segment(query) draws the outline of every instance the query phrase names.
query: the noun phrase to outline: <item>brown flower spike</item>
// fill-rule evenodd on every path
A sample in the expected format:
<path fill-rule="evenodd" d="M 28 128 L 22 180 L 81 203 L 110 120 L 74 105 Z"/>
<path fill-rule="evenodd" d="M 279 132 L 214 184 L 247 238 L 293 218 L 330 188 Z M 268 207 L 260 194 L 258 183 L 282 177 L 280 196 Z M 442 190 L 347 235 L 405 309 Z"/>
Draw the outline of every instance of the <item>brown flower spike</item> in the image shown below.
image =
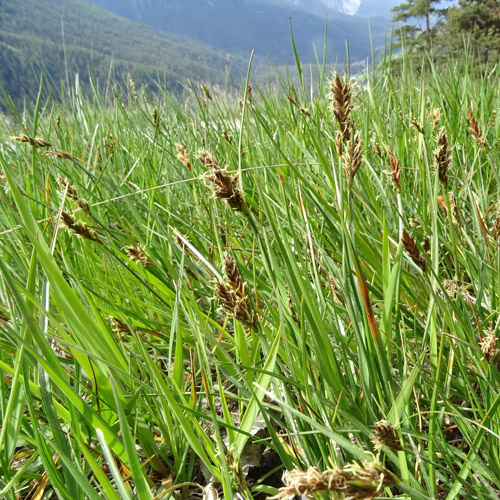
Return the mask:
<path fill-rule="evenodd" d="M 447 173 L 450 163 L 450 154 L 446 132 L 445 127 L 441 127 L 438 133 L 437 142 L 437 147 L 434 152 L 434 165 L 438 173 L 439 179 L 441 183 L 445 186 L 447 186 Z"/>
<path fill-rule="evenodd" d="M 246 290 L 246 285 L 243 281 L 242 277 L 236 263 L 229 254 L 225 254 L 224 265 L 226 279 L 226 283 L 218 282 L 216 285 L 218 296 L 223 308 L 235 316 L 235 318 L 249 327 L 256 327 L 256 318 L 253 311 L 249 297 Z"/>
<path fill-rule="evenodd" d="M 60 175 L 56 179 L 57 184 L 64 190 L 67 190 L 67 196 L 71 199 L 76 202 L 79 207 L 84 211 L 88 213 L 90 212 L 90 207 L 87 201 L 83 199 L 81 199 L 78 195 L 77 189 L 66 179 L 63 179 Z"/>
<path fill-rule="evenodd" d="M 82 238 L 92 240 L 103 244 L 103 242 L 95 232 L 90 229 L 87 225 L 79 221 L 76 221 L 73 215 L 67 211 L 63 211 L 61 215 L 61 223 L 71 232 Z"/>
<path fill-rule="evenodd" d="M 467 115 L 470 127 L 469 126 L 469 130 L 473 136 L 477 143 L 483 150 L 487 155 L 486 141 L 481 131 L 477 121 L 472 111 L 471 107 L 467 104 Z"/>
<path fill-rule="evenodd" d="M 330 105 L 333 113 L 337 121 L 341 135 L 342 142 L 345 143 L 350 139 L 351 133 L 351 125 L 350 114 L 352 107 L 351 102 L 352 92 L 350 83 L 344 79 L 343 83 L 337 73 L 335 73 L 334 78 L 329 82 L 330 86 L 330 91 L 328 97 L 330 101 Z"/>
<path fill-rule="evenodd" d="M 361 165 L 362 161 L 362 157 L 363 149 L 360 139 L 359 132 L 356 132 L 351 140 L 348 141 L 346 149 L 344 153 L 343 158 L 344 169 L 348 183 L 351 185 L 354 178 Z"/>
<path fill-rule="evenodd" d="M 27 136 L 23 134 L 22 135 L 16 136 L 11 137 L 11 140 L 19 142 L 29 143 L 33 148 L 48 147 L 53 145 L 49 142 L 43 139 L 35 137 L 35 138 Z"/>
<path fill-rule="evenodd" d="M 311 467 L 307 471 L 293 470 L 287 473 L 284 479 L 286 486 L 280 489 L 274 499 L 290 498 L 296 495 L 311 495 L 318 492 L 328 491 L 343 494 L 346 500 L 370 500 L 379 495 L 383 488 L 393 486 L 396 482 L 393 475 L 379 464 L 375 462 L 370 463 L 366 462 L 361 465 L 355 463 L 343 468 L 338 467 L 321 472 Z"/>
<path fill-rule="evenodd" d="M 425 272 L 427 267 L 425 257 L 420 252 L 414 239 L 412 235 L 410 234 L 403 227 L 402 239 L 403 245 L 415 264 L 418 266 Z"/>
<path fill-rule="evenodd" d="M 228 173 L 227 168 L 222 169 L 216 158 L 211 154 L 202 150 L 198 152 L 198 159 L 207 167 L 212 170 L 203 176 L 213 184 L 212 189 L 215 197 L 222 199 L 233 209 L 248 214 L 248 209 L 244 200 L 244 196 L 238 185 L 238 174 L 232 176 Z"/>
<path fill-rule="evenodd" d="M 395 186 L 396 191 L 398 194 L 401 190 L 400 185 L 400 175 L 401 171 L 400 164 L 399 160 L 396 159 L 394 154 L 391 148 L 387 145 L 387 150 L 390 160 L 390 173 Z"/>
<path fill-rule="evenodd" d="M 376 450 L 381 450 L 384 445 L 395 451 L 398 451 L 402 450 L 401 444 L 396 429 L 388 420 L 382 420 L 374 424 L 374 433 L 371 437 L 371 441 L 372 441 Z"/>

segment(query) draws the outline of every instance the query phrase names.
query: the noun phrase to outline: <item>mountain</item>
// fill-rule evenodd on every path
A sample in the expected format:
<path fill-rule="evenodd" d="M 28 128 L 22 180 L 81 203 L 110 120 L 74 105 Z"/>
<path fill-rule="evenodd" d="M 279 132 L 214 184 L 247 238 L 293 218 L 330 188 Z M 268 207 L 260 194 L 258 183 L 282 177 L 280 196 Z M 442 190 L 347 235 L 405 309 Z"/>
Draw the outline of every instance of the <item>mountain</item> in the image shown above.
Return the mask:
<path fill-rule="evenodd" d="M 321 59 L 324 43 L 325 19 L 328 18 L 327 57 L 329 61 L 344 60 L 346 56 L 345 44 L 348 39 L 351 60 L 364 60 L 370 56 L 372 40 L 375 47 L 383 45 L 387 20 L 376 18 L 370 19 L 371 41 L 367 18 L 351 16 L 333 10 L 318 0 L 91 0 L 97 5 L 117 14 L 146 24 L 162 31 L 190 37 L 230 53 L 240 53 L 248 57 L 253 48 L 258 56 L 271 57 L 276 64 L 293 63 L 294 58 L 290 34 L 290 18 L 292 22 L 295 43 L 302 62 L 314 62 L 317 54 Z"/>
<path fill-rule="evenodd" d="M 229 69 L 226 53 L 208 47 L 181 36 L 158 31 L 148 26 L 122 18 L 84 0 L 22 0 L 10 1 L 0 0 L 0 84 L 18 105 L 24 97 L 33 98 L 36 94 L 41 73 L 45 72 L 45 81 L 50 81 L 57 90 L 61 80 L 73 80 L 76 73 L 80 73 L 80 84 L 88 86 L 88 72 L 102 86 L 106 85 L 111 76 L 122 83 L 126 82 L 129 73 L 137 84 L 160 80 L 171 90 L 181 90 L 183 81 L 188 77 L 196 82 L 202 80 L 221 84 L 225 83 Z M 231 63 L 232 74 L 238 82 L 246 70 L 247 60 L 233 56 Z"/>

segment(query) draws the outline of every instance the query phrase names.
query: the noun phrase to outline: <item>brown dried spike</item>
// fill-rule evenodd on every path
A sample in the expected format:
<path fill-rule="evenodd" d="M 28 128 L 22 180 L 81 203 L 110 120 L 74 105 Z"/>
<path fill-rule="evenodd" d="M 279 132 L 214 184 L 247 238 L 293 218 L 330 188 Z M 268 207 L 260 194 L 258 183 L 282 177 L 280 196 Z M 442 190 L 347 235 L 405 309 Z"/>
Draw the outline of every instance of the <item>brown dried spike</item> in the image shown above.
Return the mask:
<path fill-rule="evenodd" d="M 422 127 L 417 121 L 413 115 L 411 115 L 410 118 L 410 122 L 411 124 L 420 134 L 425 135 L 425 131 Z"/>
<path fill-rule="evenodd" d="M 55 181 L 63 190 L 67 190 L 67 196 L 71 199 L 76 202 L 79 207 L 83 210 L 88 213 L 90 212 L 90 207 L 87 201 L 83 199 L 79 198 L 76 188 L 72 185 L 71 185 L 67 179 L 63 179 L 59 174 Z"/>
<path fill-rule="evenodd" d="M 33 138 L 23 134 L 20 135 L 11 137 L 11 140 L 19 142 L 22 142 L 29 143 L 33 148 L 48 147 L 53 145 L 51 143 L 40 138 Z"/>
<path fill-rule="evenodd" d="M 224 266 L 227 284 L 229 289 L 225 291 L 232 294 L 232 309 L 231 311 L 238 320 L 251 327 L 254 327 L 256 323 L 255 317 L 253 313 L 250 301 L 246 291 L 246 287 L 236 263 L 229 254 L 225 254 Z M 229 303 L 226 298 L 223 299 Z"/>
<path fill-rule="evenodd" d="M 351 183 L 360 167 L 362 162 L 362 154 L 363 150 L 359 134 L 359 132 L 356 132 L 353 138 L 348 142 L 346 150 L 344 154 L 344 169 L 348 182 Z"/>
<path fill-rule="evenodd" d="M 486 141 L 480 129 L 476 119 L 469 105 L 467 105 L 467 114 L 468 120 L 470 125 L 469 130 L 478 144 L 482 147 L 487 154 L 486 145 Z"/>
<path fill-rule="evenodd" d="M 205 150 L 200 149 L 199 151 L 198 149 L 197 157 L 205 167 L 209 168 L 213 170 L 220 170 L 221 168 L 219 163 L 217 159 L 209 152 Z"/>
<path fill-rule="evenodd" d="M 218 296 L 223 308 L 227 310 L 228 312 L 233 313 L 236 305 L 234 295 L 231 291 L 225 284 L 221 282 L 216 282 L 216 289 Z"/>
<path fill-rule="evenodd" d="M 361 465 L 353 464 L 342 469 L 338 467 L 321 472 L 311 467 L 307 471 L 295 470 L 286 473 L 284 479 L 286 486 L 280 489 L 277 495 L 272 499 L 288 498 L 298 495 L 308 496 L 318 492 L 325 491 L 340 493 L 345 495 L 346 500 L 370 500 L 376 497 L 384 487 L 392 486 L 395 482 L 394 477 L 390 472 L 377 463 L 365 463 Z"/>
<path fill-rule="evenodd" d="M 352 92 L 350 83 L 346 81 L 342 82 L 337 72 L 330 83 L 330 88 L 329 99 L 331 103 L 331 108 L 336 119 L 341 133 L 342 133 L 342 141 L 345 143 L 350 139 L 351 131 L 350 113 L 352 108 L 351 102 Z"/>
<path fill-rule="evenodd" d="M 425 257 L 421 254 L 413 237 L 407 232 L 405 228 L 403 228 L 402 239 L 403 244 L 406 250 L 416 265 L 417 265 L 425 272 L 427 267 Z"/>
<path fill-rule="evenodd" d="M 130 246 L 126 246 L 124 247 L 127 254 L 130 259 L 138 262 L 144 266 L 148 266 L 152 265 L 152 263 L 141 245 L 134 246 Z"/>
<path fill-rule="evenodd" d="M 492 360 L 497 352 L 497 337 L 493 331 L 489 331 L 488 333 L 480 343 L 480 347 L 485 359 L 489 362 Z"/>
<path fill-rule="evenodd" d="M 437 147 L 434 152 L 434 166 L 438 172 L 439 179 L 442 184 L 447 186 L 447 171 L 449 167 L 450 163 L 450 154 L 446 132 L 445 127 L 441 127 L 438 133 L 437 142 Z"/>
<path fill-rule="evenodd" d="M 245 284 L 244 284 L 239 270 L 235 261 L 230 255 L 226 253 L 224 260 L 224 266 L 227 282 L 230 287 L 236 295 L 240 298 L 245 298 L 246 296 Z"/>
<path fill-rule="evenodd" d="M 190 173 L 192 170 L 192 166 L 189 158 L 187 152 L 182 145 L 178 144 L 176 144 L 177 158 L 188 170 Z"/>
<path fill-rule="evenodd" d="M 227 169 L 220 169 L 218 170 L 214 170 L 210 173 L 205 175 L 205 178 L 214 184 L 213 190 L 215 197 L 223 199 L 232 209 L 247 213 L 248 211 L 244 201 L 244 196 L 237 184 L 238 175 L 232 176 L 228 174 Z"/>
<path fill-rule="evenodd" d="M 200 87 L 207 99 L 212 100 L 213 100 L 209 90 L 206 84 L 202 81 L 200 84 Z"/>
<path fill-rule="evenodd" d="M 77 222 L 72 214 L 64 210 L 61 215 L 61 223 L 70 231 L 78 236 L 82 238 L 87 239 L 98 242 L 102 244 L 104 243 L 95 232 L 90 229 L 87 225 L 81 222 Z"/>
<path fill-rule="evenodd" d="M 381 450 L 384 445 L 395 451 L 401 451 L 402 449 L 398 434 L 395 427 L 386 420 L 382 420 L 374 424 L 374 435 L 371 436 L 371 440 L 374 444 L 375 450 Z"/>
<path fill-rule="evenodd" d="M 396 189 L 396 192 L 399 193 L 400 191 L 400 175 L 401 169 L 399 160 L 396 159 L 392 150 L 389 146 L 386 147 L 390 160 L 390 173 Z"/>

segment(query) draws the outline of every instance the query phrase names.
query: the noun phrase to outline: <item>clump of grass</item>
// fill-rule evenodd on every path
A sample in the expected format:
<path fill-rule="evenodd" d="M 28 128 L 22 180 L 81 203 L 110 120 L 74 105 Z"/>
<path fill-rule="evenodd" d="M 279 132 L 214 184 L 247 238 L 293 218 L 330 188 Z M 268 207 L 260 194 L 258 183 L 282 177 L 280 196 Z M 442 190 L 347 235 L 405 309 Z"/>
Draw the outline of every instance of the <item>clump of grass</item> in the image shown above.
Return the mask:
<path fill-rule="evenodd" d="M 40 495 L 73 498 L 166 498 L 195 483 L 211 496 L 234 500 L 303 494 L 340 498 L 402 497 L 420 500 L 444 496 L 450 500 L 498 497 L 500 480 L 496 436 L 500 434 L 498 321 L 499 291 L 498 150 L 494 140 L 500 125 L 490 110 L 500 107 L 499 73 L 487 78 L 454 68 L 420 73 L 406 65 L 397 77 L 384 65 L 354 92 L 354 83 L 336 74 L 327 87 L 308 94 L 300 75 L 277 92 L 242 86 L 238 96 L 211 93 L 209 107 L 191 105 L 209 97 L 197 88 L 185 103 L 162 90 L 153 102 L 163 116 L 151 117 L 152 100 L 128 98 L 133 106 L 122 106 L 121 94 L 85 96 L 70 91 L 64 103 L 23 112 L 23 128 L 41 135 L 57 134 L 58 148 L 38 153 L 12 143 L 0 149 L 2 173 L 0 222 L 0 497 L 12 500 L 37 490 Z M 61 222 L 71 233 L 106 245 L 80 244 L 49 228 L 58 211 L 49 197 L 52 178 L 75 204 L 84 186 L 92 200 L 92 228 L 68 210 L 61 213 Z M 474 102 L 473 117 L 465 117 L 463 102 Z M 279 481 L 283 468 L 290 471 L 283 490 Z M 215 195 L 210 199 L 203 181 L 210 185 Z M 383 464 L 372 458 L 374 448 Z M 480 129 L 478 117 L 488 117 Z"/>

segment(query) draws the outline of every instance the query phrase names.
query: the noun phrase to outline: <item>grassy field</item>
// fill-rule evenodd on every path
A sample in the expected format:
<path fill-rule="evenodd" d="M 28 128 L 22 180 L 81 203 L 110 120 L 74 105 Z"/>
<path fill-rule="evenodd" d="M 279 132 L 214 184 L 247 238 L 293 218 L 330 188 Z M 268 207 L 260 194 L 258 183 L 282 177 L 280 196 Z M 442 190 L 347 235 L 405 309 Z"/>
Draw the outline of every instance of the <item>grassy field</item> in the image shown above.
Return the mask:
<path fill-rule="evenodd" d="M 317 498 L 488 499 L 500 495 L 500 359 L 497 348 L 500 277 L 498 181 L 500 174 L 500 71 L 482 75 L 468 56 L 445 67 L 411 67 L 404 59 L 396 75 L 389 60 L 357 83 L 323 70 L 324 78 L 311 84 L 305 74 L 296 89 L 286 81 L 275 91 L 248 87 L 237 96 L 220 95 L 201 85 L 181 103 L 163 92 L 156 101 L 131 87 L 123 96 L 82 95 L 77 88 L 67 92 L 61 104 L 40 104 L 2 125 L 0 149 L 0 498 L 122 499 L 227 498 L 246 499 L 309 493 Z"/>

